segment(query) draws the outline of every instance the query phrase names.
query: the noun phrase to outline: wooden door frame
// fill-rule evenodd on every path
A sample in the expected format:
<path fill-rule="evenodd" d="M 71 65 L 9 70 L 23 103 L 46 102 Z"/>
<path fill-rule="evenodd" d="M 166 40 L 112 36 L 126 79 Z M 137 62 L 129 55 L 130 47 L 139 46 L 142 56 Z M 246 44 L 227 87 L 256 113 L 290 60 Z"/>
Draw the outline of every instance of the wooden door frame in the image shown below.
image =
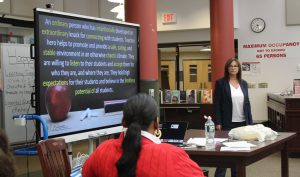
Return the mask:
<path fill-rule="evenodd" d="M 183 74 L 182 72 L 183 77 L 182 75 L 183 79 L 183 84 L 182 82 L 183 86 L 183 90 L 187 90 L 185 88 L 184 78 L 185 80 L 184 72 L 184 68 L 185 70 L 184 65 L 184 61 L 203 61 L 203 60 L 207 61 L 211 61 L 211 59 L 182 59 L 182 68 Z"/>

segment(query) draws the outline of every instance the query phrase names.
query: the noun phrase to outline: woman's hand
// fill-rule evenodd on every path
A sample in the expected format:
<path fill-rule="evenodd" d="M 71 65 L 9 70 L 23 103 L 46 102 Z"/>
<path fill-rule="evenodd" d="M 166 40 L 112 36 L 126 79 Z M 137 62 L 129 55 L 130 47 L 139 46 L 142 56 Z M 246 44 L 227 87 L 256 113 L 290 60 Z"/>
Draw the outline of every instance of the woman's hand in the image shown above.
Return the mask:
<path fill-rule="evenodd" d="M 221 131 L 222 127 L 221 125 L 216 125 L 216 130 Z"/>

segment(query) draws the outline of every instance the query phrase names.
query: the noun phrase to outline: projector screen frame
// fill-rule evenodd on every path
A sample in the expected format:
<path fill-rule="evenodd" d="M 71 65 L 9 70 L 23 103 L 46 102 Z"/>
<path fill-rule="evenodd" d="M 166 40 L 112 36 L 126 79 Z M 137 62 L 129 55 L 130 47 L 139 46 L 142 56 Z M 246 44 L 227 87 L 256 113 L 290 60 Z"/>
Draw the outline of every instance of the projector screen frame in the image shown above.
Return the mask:
<path fill-rule="evenodd" d="M 40 42 L 39 35 L 39 23 L 41 23 L 39 20 L 39 15 L 48 15 L 56 17 L 67 17 L 71 19 L 80 20 L 86 20 L 89 22 L 96 22 L 108 24 L 126 26 L 136 28 L 136 69 L 136 76 L 135 80 L 136 86 L 136 93 L 140 92 L 139 83 L 139 78 L 140 74 L 139 67 L 139 40 L 140 25 L 138 24 L 124 22 L 111 20 L 88 16 L 56 11 L 39 8 L 34 9 L 35 28 L 34 32 L 35 38 L 35 46 L 34 50 L 35 62 L 35 81 L 36 85 L 35 89 L 36 99 L 36 112 L 39 116 L 41 113 L 40 107 L 41 103 L 39 98 L 41 97 L 40 84 L 40 79 L 41 79 L 39 70 L 41 60 L 39 59 L 40 55 L 39 40 Z M 90 135 L 107 135 L 117 133 L 122 131 L 121 121 L 119 124 L 110 125 L 108 126 L 98 127 L 61 134 L 55 135 L 49 135 L 49 138 L 61 137 L 65 138 L 67 142 L 77 141 L 85 139 L 88 139 Z M 41 138 L 42 140 L 41 129 L 40 125 L 36 125 L 38 136 L 36 136 L 38 142 Z"/>

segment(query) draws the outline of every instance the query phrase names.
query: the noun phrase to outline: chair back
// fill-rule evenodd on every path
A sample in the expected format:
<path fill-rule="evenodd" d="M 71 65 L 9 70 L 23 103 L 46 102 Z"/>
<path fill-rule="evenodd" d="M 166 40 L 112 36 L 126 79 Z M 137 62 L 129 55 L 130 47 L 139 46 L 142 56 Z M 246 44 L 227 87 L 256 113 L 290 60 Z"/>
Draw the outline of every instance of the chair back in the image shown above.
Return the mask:
<path fill-rule="evenodd" d="M 70 162 L 68 156 L 68 146 L 64 139 L 60 138 L 56 138 L 58 139 L 48 139 L 40 142 L 36 145 L 42 169 L 43 175 L 45 177 L 70 177 L 71 171 L 71 167 Z"/>

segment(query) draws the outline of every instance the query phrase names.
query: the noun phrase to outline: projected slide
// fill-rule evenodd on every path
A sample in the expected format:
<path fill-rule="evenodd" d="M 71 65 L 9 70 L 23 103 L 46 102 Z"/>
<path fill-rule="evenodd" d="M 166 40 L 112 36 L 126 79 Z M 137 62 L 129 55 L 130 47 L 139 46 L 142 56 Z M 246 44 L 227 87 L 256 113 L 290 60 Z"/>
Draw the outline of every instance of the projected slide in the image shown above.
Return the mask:
<path fill-rule="evenodd" d="M 138 25 L 133 24 L 119 23 L 83 16 L 37 9 L 35 14 L 36 26 L 35 30 L 36 48 L 36 62 L 37 96 L 38 105 L 37 112 L 47 121 L 49 128 L 49 136 L 53 136 L 78 132 L 116 125 L 121 123 L 122 113 L 122 107 L 128 98 L 138 92 Z M 115 103 L 107 105 L 105 110 L 105 103 Z M 110 113 L 105 112 L 107 109 Z"/>

